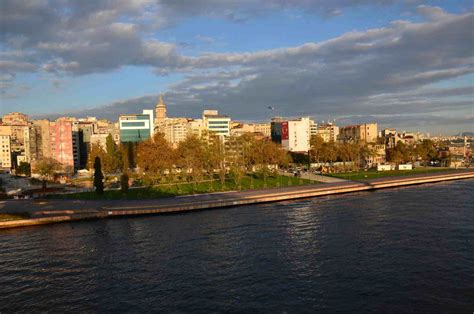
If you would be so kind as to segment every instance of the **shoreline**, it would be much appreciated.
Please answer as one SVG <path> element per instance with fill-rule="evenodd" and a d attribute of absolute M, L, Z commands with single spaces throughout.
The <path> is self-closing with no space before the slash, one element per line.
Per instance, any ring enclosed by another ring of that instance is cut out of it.
<path fill-rule="evenodd" d="M 359 181 L 350 181 L 338 183 L 332 183 L 321 185 L 308 185 L 258 190 L 239 191 L 224 193 L 217 192 L 204 195 L 192 195 L 169 198 L 144 200 L 85 201 L 63 200 L 38 202 L 33 200 L 7 201 L 3 203 L 5 208 L 0 209 L 0 212 L 8 212 L 9 205 L 15 213 L 27 210 L 32 218 L 6 221 L 0 222 L 0 229 L 14 228 L 83 220 L 156 214 L 188 212 L 196 210 L 213 209 L 245 205 L 274 202 L 348 193 L 374 190 L 454 180 L 470 179 L 474 177 L 474 169 L 468 169 L 442 173 L 425 174 L 399 177 L 389 177 Z"/>

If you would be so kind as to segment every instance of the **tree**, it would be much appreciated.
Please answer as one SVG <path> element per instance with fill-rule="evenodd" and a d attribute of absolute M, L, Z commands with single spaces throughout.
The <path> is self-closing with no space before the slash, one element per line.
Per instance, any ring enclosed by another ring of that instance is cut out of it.
<path fill-rule="evenodd" d="M 430 161 L 439 159 L 438 158 L 438 150 L 437 150 L 433 141 L 428 139 L 424 139 L 421 143 L 417 144 L 415 148 L 414 149 L 416 157 L 420 158 L 423 161 L 429 162 Z"/>
<path fill-rule="evenodd" d="M 177 165 L 181 167 L 184 171 L 188 181 L 193 181 L 197 186 L 197 182 L 202 178 L 203 173 L 206 163 L 206 144 L 203 139 L 197 137 L 193 135 L 190 135 L 183 141 L 179 143 L 177 150 L 177 160 L 176 158 Z"/>
<path fill-rule="evenodd" d="M 333 142 L 327 142 L 322 145 L 321 150 L 321 159 L 326 162 L 328 162 L 332 165 L 337 159 L 338 155 L 336 144 Z"/>
<path fill-rule="evenodd" d="M 319 135 L 312 135 L 310 141 L 310 162 L 314 162 L 319 163 L 321 158 L 321 150 L 324 143 L 324 142 L 323 138 Z"/>
<path fill-rule="evenodd" d="M 170 174 L 175 160 L 175 153 L 172 147 L 164 137 L 164 134 L 160 133 L 156 133 L 154 137 L 143 142 L 139 143 L 137 150 L 137 164 L 142 171 L 150 175 L 156 176 L 160 179 L 164 177 L 166 173 Z"/>
<path fill-rule="evenodd" d="M 129 177 L 127 173 L 123 173 L 120 177 L 120 181 L 121 189 L 122 193 L 127 193 L 129 188 L 129 182 L 128 184 L 129 178 Z"/>
<path fill-rule="evenodd" d="M 125 171 L 135 168 L 137 159 L 137 143 L 129 142 L 125 142 L 127 143 L 123 143 L 120 147 L 121 156 L 122 160 L 122 170 Z"/>
<path fill-rule="evenodd" d="M 212 181 L 216 169 L 218 171 L 219 179 L 222 187 L 224 187 L 227 170 L 226 159 L 227 159 L 226 152 L 226 148 L 224 143 L 222 139 L 218 136 L 211 134 L 209 137 L 209 142 L 207 146 L 206 155 L 207 153 L 206 162 L 207 160 L 206 166 L 209 176 Z"/>
<path fill-rule="evenodd" d="M 397 142 L 396 146 L 392 148 L 387 150 L 387 160 L 388 160 L 397 164 L 405 162 L 413 161 L 415 158 L 415 152 L 413 147 L 406 144 L 400 141 L 398 142 Z"/>
<path fill-rule="evenodd" d="M 229 168 L 229 173 L 231 178 L 239 190 L 241 187 L 241 183 L 246 171 L 246 163 L 243 157 L 243 150 L 242 141 L 241 137 L 237 137 L 231 136 L 227 142 L 227 161 Z"/>
<path fill-rule="evenodd" d="M 365 144 L 360 146 L 360 159 L 364 164 L 364 166 L 367 166 L 370 162 L 372 160 L 378 156 L 377 152 L 372 146 L 374 145 L 365 143 Z"/>
<path fill-rule="evenodd" d="M 44 158 L 38 162 L 35 168 L 36 168 L 36 173 L 38 173 L 43 182 L 42 186 L 44 190 L 48 186 L 46 185 L 47 181 L 48 180 L 52 178 L 56 172 L 61 170 L 62 166 L 59 162 L 52 158 Z"/>
<path fill-rule="evenodd" d="M 116 144 L 111 134 L 109 134 L 106 139 L 106 155 L 104 159 L 104 172 L 107 173 L 115 173 L 121 170 L 123 166 L 122 165 L 121 151 L 118 149 Z"/>
<path fill-rule="evenodd" d="M 100 157 L 95 157 L 94 164 L 94 177 L 93 184 L 95 188 L 97 194 L 103 194 L 104 192 L 104 184 L 103 182 L 104 176 L 102 172 L 102 169 Z"/>
<path fill-rule="evenodd" d="M 91 171 L 94 167 L 94 165 L 96 157 L 99 157 L 101 161 L 106 159 L 106 153 L 102 147 L 97 143 L 95 143 L 91 145 L 91 147 L 88 156 L 87 168 Z"/>
<path fill-rule="evenodd" d="M 29 176 L 28 177 L 31 175 L 31 167 L 29 163 L 25 162 L 22 161 L 16 169 L 16 174 L 19 175 Z"/>
<path fill-rule="evenodd" d="M 270 170 L 269 165 L 279 167 L 287 164 L 288 159 L 287 158 L 287 154 L 276 144 L 270 140 L 266 139 L 258 139 L 257 142 L 257 147 L 260 147 L 259 152 L 262 155 L 258 158 L 260 165 L 260 170 L 264 179 L 264 183 L 265 187 L 267 183 L 267 178 Z"/>

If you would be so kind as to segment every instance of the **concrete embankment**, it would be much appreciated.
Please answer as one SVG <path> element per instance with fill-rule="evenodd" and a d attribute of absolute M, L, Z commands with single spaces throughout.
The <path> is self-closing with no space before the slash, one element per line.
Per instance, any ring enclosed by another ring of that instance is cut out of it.
<path fill-rule="evenodd" d="M 8 212 L 9 208 L 29 212 L 31 219 L 16 220 L 0 222 L 0 228 L 10 228 L 71 221 L 106 218 L 121 216 L 127 216 L 176 212 L 183 212 L 195 210 L 207 209 L 290 200 L 336 194 L 364 191 L 444 181 L 474 178 L 474 170 L 465 170 L 442 173 L 396 177 L 358 181 L 343 182 L 320 185 L 285 187 L 286 188 L 245 191 L 238 191 L 201 195 L 193 195 L 182 197 L 150 200 L 104 201 L 49 201 L 45 202 L 23 201 L 6 201 L 0 212 Z"/>

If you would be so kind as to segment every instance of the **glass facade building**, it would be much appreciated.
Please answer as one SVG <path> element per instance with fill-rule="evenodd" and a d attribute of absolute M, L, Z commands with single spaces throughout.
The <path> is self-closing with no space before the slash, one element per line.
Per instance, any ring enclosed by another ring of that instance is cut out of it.
<path fill-rule="evenodd" d="M 142 114 L 122 115 L 119 117 L 120 139 L 121 143 L 132 142 L 138 142 L 146 140 L 152 136 L 154 128 L 153 117 L 153 110 L 144 110 Z"/>

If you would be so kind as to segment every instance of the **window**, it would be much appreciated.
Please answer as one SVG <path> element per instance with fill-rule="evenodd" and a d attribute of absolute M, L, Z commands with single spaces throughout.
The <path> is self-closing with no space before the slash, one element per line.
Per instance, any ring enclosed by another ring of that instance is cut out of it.
<path fill-rule="evenodd" d="M 145 122 L 122 122 L 122 126 L 125 127 L 143 127 L 145 126 Z"/>

